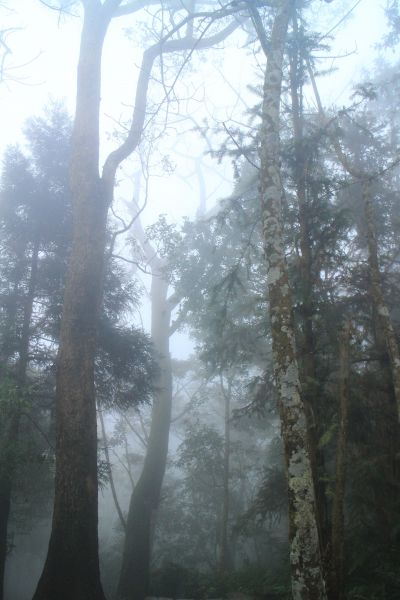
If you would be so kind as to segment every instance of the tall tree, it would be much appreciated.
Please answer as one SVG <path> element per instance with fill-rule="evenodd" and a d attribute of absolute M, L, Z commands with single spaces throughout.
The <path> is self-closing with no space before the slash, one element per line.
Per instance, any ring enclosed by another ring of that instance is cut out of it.
<path fill-rule="evenodd" d="M 373 181 L 379 177 L 379 172 L 372 172 L 369 164 L 368 155 L 362 160 L 362 152 L 353 160 L 343 150 L 338 132 L 333 130 L 331 139 L 338 159 L 344 170 L 360 184 L 362 191 L 364 216 L 366 227 L 366 234 L 370 284 L 369 292 L 375 312 L 376 322 L 376 330 L 380 332 L 380 336 L 384 339 L 389 360 L 392 381 L 397 410 L 397 417 L 400 424 L 400 349 L 390 313 L 388 309 L 382 288 L 382 276 L 380 268 L 373 198 Z M 320 115 L 326 121 L 325 111 L 322 104 L 311 68 L 309 70 Z M 372 92 L 365 88 L 360 91 L 368 97 Z M 394 164 L 398 164 L 398 158 L 396 158 Z M 385 164 L 384 171 L 389 167 Z"/>
<path fill-rule="evenodd" d="M 117 597 L 121 600 L 144 600 L 149 591 L 149 578 L 152 541 L 167 459 L 172 405 L 172 376 L 169 343 L 171 332 L 171 314 L 178 302 L 174 296 L 168 297 L 169 282 L 164 269 L 164 261 L 159 257 L 146 238 L 140 222 L 136 221 L 136 238 L 141 244 L 151 271 L 151 336 L 157 356 L 158 364 L 158 372 L 153 399 L 151 425 L 143 468 L 131 497 L 126 524 L 126 531 L 122 563 L 117 592 Z"/>
<path fill-rule="evenodd" d="M 159 41 L 144 52 L 130 129 L 123 143 L 109 155 L 100 174 L 99 169 L 99 114 L 101 91 L 101 69 L 103 44 L 111 20 L 115 17 L 135 12 L 147 4 L 139 1 L 125 3 L 120 0 L 82 0 L 84 15 L 77 78 L 77 96 L 72 141 L 72 153 L 70 167 L 70 183 L 74 218 L 73 239 L 66 280 L 57 367 L 56 406 L 56 468 L 54 508 L 51 534 L 46 562 L 34 596 L 35 600 L 68 599 L 102 600 L 104 596 L 100 581 L 98 553 L 97 462 L 97 443 L 94 368 L 97 322 L 102 299 L 104 259 L 108 207 L 112 204 L 116 172 L 119 166 L 136 148 L 141 139 L 146 112 L 146 98 L 153 64 L 161 53 L 206 48 L 223 39 L 239 25 L 235 20 L 211 37 L 204 37 L 205 30 L 195 39 L 192 27 L 185 27 L 195 19 L 189 8 L 179 23 L 166 34 L 162 33 Z M 209 14 L 208 27 L 217 18 L 226 16 L 228 11 L 222 10 Z M 187 34 L 180 38 L 181 28 L 187 29 Z"/>
<path fill-rule="evenodd" d="M 68 237 L 68 194 L 65 184 L 66 165 L 69 147 L 70 119 L 62 108 L 55 106 L 42 118 L 30 119 L 25 131 L 28 144 L 29 157 L 25 156 L 19 148 L 8 149 L 4 168 L 1 195 L 0 225 L 2 232 L 2 259 L 0 267 L 1 287 L 0 301 L 1 311 L 4 315 L 1 324 L 0 336 L 2 352 L 2 371 L 0 375 L 4 392 L 11 384 L 16 387 L 13 401 L 1 400 L 8 405 L 1 423 L 0 481 L 0 586 L 2 591 L 7 547 L 7 533 L 11 504 L 11 497 L 18 462 L 19 434 L 23 405 L 27 400 L 28 368 L 32 358 L 31 351 L 33 332 L 33 315 L 39 297 L 45 305 L 54 307 L 54 299 L 46 283 L 44 263 L 52 262 L 52 256 L 62 237 Z M 40 342 L 36 331 L 36 368 L 47 361 L 39 350 Z"/>
<path fill-rule="evenodd" d="M 287 265 L 285 260 L 282 215 L 282 201 L 284 194 L 280 165 L 280 107 L 284 53 L 289 23 L 295 7 L 295 0 L 285 0 L 280 6 L 275 17 L 267 53 L 268 57 L 265 75 L 260 138 L 261 142 L 260 157 L 260 186 L 262 209 L 262 221 L 268 284 L 270 321 L 272 334 L 273 364 L 284 443 L 289 494 L 289 527 L 292 592 L 294 600 L 309 599 L 322 599 L 326 597 L 321 560 L 315 503 L 315 497 L 304 407 L 302 402 L 294 330 L 292 318 L 292 305 Z"/>

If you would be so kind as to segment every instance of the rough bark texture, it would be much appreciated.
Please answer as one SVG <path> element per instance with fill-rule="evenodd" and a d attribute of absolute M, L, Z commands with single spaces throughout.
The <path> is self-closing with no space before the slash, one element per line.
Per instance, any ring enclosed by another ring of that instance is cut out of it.
<path fill-rule="evenodd" d="M 292 305 L 283 243 L 282 206 L 283 189 L 280 168 L 280 143 L 279 132 L 283 58 L 290 14 L 294 6 L 294 0 L 285 0 L 275 20 L 271 37 L 270 51 L 265 75 L 261 135 L 261 178 L 260 182 L 265 253 L 267 264 L 271 330 L 272 334 L 274 372 L 277 389 L 286 463 L 289 498 L 289 523 L 292 593 L 294 600 L 318 600 L 326 598 L 322 570 L 315 510 L 315 498 L 310 458 L 308 448 L 305 412 L 300 395 L 300 387 L 292 317 Z"/>
<path fill-rule="evenodd" d="M 300 261 L 301 283 L 301 313 L 303 330 L 299 346 L 299 352 L 301 372 L 302 396 L 306 415 L 310 455 L 316 498 L 316 514 L 321 550 L 324 556 L 328 541 L 328 520 L 326 491 L 323 476 L 325 468 L 323 451 L 319 449 L 318 445 L 321 434 L 318 415 L 318 397 L 315 338 L 313 327 L 313 318 L 316 314 L 313 293 L 315 281 L 313 273 L 313 259 L 310 232 L 310 210 L 307 200 L 307 150 L 304 143 L 302 95 L 299 91 L 299 82 L 301 78 L 298 73 L 302 66 L 300 52 L 295 49 L 290 62 L 290 73 L 293 125 L 295 149 L 295 181 L 299 212 L 300 242 L 301 257 Z M 294 18 L 294 29 L 297 36 L 297 19 Z"/>
<path fill-rule="evenodd" d="M 329 590 L 329 597 L 333 600 L 342 600 L 344 593 L 343 586 L 344 578 L 344 505 L 346 478 L 346 455 L 348 420 L 349 396 L 349 349 L 350 323 L 346 322 L 340 335 L 339 344 L 339 423 L 336 456 L 335 490 L 333 502 L 332 517 L 331 565 L 331 572 Z"/>
<path fill-rule="evenodd" d="M 153 404 L 151 427 L 143 470 L 132 494 L 128 514 L 122 566 L 117 591 L 117 600 L 143 600 L 148 594 L 149 574 L 152 536 L 157 509 L 160 501 L 161 488 L 166 466 L 172 403 L 172 379 L 169 349 L 170 323 L 172 305 L 167 300 L 168 283 L 163 279 L 160 269 L 155 268 L 153 260 L 153 268 L 151 292 L 152 308 L 152 339 L 159 359 L 159 372 Z"/>
<path fill-rule="evenodd" d="M 56 410 L 56 461 L 55 500 L 51 535 L 46 563 L 33 600 L 104 600 L 99 574 L 97 523 L 97 448 L 96 411 L 94 391 L 94 359 L 98 314 L 101 305 L 107 211 L 112 198 L 117 168 L 136 148 L 141 139 L 146 112 L 146 100 L 151 71 L 155 59 L 162 53 L 209 47 L 227 37 L 240 23 L 233 20 L 225 29 L 210 37 L 197 40 L 191 38 L 170 39 L 170 34 L 144 52 L 137 88 L 131 126 L 123 143 L 109 155 L 99 177 L 99 122 L 101 59 L 103 42 L 111 18 L 119 14 L 127 14 L 143 7 L 142 3 L 125 5 L 118 10 L 121 0 L 81 0 L 84 7 L 84 20 L 78 69 L 77 100 L 73 134 L 70 178 L 73 210 L 73 241 L 66 281 L 57 371 Z M 148 478 L 136 489 L 148 490 Z M 138 559 L 139 570 L 142 552 L 147 553 L 144 545 Z M 152 454 L 148 460 L 152 471 Z M 162 403 L 156 410 L 164 410 Z M 143 512 L 143 523 L 147 520 Z"/>
<path fill-rule="evenodd" d="M 94 387 L 94 362 L 97 320 L 101 302 L 107 209 L 109 200 L 99 176 L 98 166 L 99 130 L 100 79 L 102 45 L 108 22 L 99 2 L 86 2 L 78 71 L 76 116 L 74 124 L 70 178 L 74 222 L 72 247 L 66 280 L 57 367 L 56 398 L 56 465 L 54 510 L 51 534 L 46 562 L 34 596 L 34 600 L 104 600 L 99 573 L 97 524 L 98 520 L 97 445 L 96 410 Z"/>
<path fill-rule="evenodd" d="M 17 447 L 21 415 L 19 406 L 10 407 L 10 415 L 1 438 L 0 453 L 0 600 L 3 600 L 5 567 L 7 556 L 7 540 L 8 524 L 11 507 L 11 498 L 16 462 L 15 452 Z M 34 242 L 31 259 L 30 274 L 27 293 L 24 305 L 23 319 L 19 349 L 19 356 L 16 371 L 16 379 L 17 389 L 22 393 L 26 380 L 29 357 L 30 331 L 33 307 L 37 284 L 38 259 L 40 244 L 39 235 Z"/>

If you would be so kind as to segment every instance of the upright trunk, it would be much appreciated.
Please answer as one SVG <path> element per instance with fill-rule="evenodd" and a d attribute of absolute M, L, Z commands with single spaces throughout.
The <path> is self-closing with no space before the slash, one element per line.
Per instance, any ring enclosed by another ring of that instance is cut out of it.
<path fill-rule="evenodd" d="M 362 181 L 362 185 L 367 235 L 368 257 L 370 284 L 370 292 L 380 326 L 385 340 L 390 363 L 390 367 L 395 399 L 396 399 L 398 421 L 400 424 L 400 353 L 399 346 L 390 315 L 382 292 L 381 277 L 378 255 L 378 250 L 376 238 L 375 221 L 370 187 L 372 183 L 365 176 Z"/>
<path fill-rule="evenodd" d="M 345 170 L 361 184 L 364 203 L 364 211 L 366 222 L 366 227 L 370 284 L 370 296 L 378 317 L 379 323 L 385 342 L 389 358 L 391 375 L 397 410 L 397 420 L 400 425 L 400 350 L 393 324 L 383 295 L 376 237 L 375 219 L 373 212 L 373 204 L 371 194 L 371 184 L 374 176 L 354 166 L 343 151 L 337 136 L 333 134 L 332 142 L 339 161 Z M 310 64 L 308 62 L 308 70 L 318 107 L 320 115 L 327 121 Z"/>
<path fill-rule="evenodd" d="M 15 450 L 18 439 L 20 420 L 20 406 L 10 406 L 10 414 L 5 427 L 0 450 L 0 600 L 3 600 L 5 567 L 7 554 L 7 536 L 9 516 L 10 516 L 12 487 L 16 464 Z M 21 337 L 19 345 L 19 356 L 16 371 L 16 385 L 20 395 L 26 382 L 26 374 L 29 358 L 30 329 L 37 282 L 38 259 L 40 244 L 39 234 L 37 235 L 33 246 L 27 295 L 25 299 Z"/>
<path fill-rule="evenodd" d="M 168 284 L 158 269 L 152 276 L 151 296 L 152 304 L 152 339 L 159 358 L 159 372 L 153 404 L 151 427 L 143 469 L 132 495 L 127 520 L 126 533 L 122 564 L 117 592 L 117 600 L 143 600 L 148 594 L 149 575 L 152 537 L 157 509 L 160 501 L 161 488 L 166 466 L 172 403 L 172 381 L 169 346 L 171 306 L 167 298 Z"/>
<path fill-rule="evenodd" d="M 306 414 L 310 456 L 316 497 L 316 515 L 319 533 L 321 549 L 324 555 L 328 540 L 328 530 L 325 483 L 322 476 L 324 472 L 324 456 L 318 445 L 321 434 L 319 425 L 318 412 L 317 383 L 315 352 L 315 339 L 313 327 L 313 318 L 315 311 L 313 296 L 314 279 L 312 269 L 313 260 L 310 236 L 310 229 L 309 208 L 307 200 L 307 162 L 306 148 L 304 142 L 302 105 L 298 72 L 300 66 L 299 52 L 295 50 L 290 60 L 290 76 L 295 154 L 295 181 L 298 204 L 300 233 L 300 248 L 301 252 L 300 269 L 301 277 L 300 288 L 302 293 L 301 302 L 301 311 L 303 330 L 300 346 L 302 385 L 302 397 Z M 294 19 L 295 29 L 297 35 L 297 20 Z"/>
<path fill-rule="evenodd" d="M 349 347 L 350 323 L 346 322 L 340 335 L 339 344 L 339 423 L 336 456 L 335 493 L 333 502 L 331 542 L 331 567 L 329 595 L 332 600 L 342 600 L 344 592 L 343 588 L 344 578 L 344 505 L 346 470 L 346 455 L 348 420 L 349 390 Z"/>
<path fill-rule="evenodd" d="M 294 0 L 285 0 L 274 22 L 265 77 L 262 116 L 260 159 L 261 163 L 260 184 L 265 255 L 267 264 L 270 316 L 272 337 L 274 373 L 277 390 L 286 463 L 289 497 L 289 525 L 292 592 L 294 600 L 318 600 L 326 598 L 322 570 L 315 510 L 315 498 L 310 457 L 308 447 L 305 411 L 300 396 L 300 388 L 292 313 L 292 305 L 284 247 L 282 220 L 282 206 L 283 188 L 280 169 L 280 105 L 283 59 L 290 14 L 294 6 Z"/>
<path fill-rule="evenodd" d="M 94 387 L 94 363 L 97 321 L 101 303 L 107 208 L 110 200 L 98 172 L 100 79 L 102 45 L 108 22 L 99 2 L 85 2 L 85 12 L 78 69 L 76 113 L 73 132 L 70 177 L 73 211 L 73 240 L 66 281 L 57 366 L 56 391 L 56 464 L 54 509 L 51 535 L 46 562 L 34 596 L 35 600 L 104 600 L 99 571 L 97 526 L 98 520 L 97 443 L 95 394 Z"/>
<path fill-rule="evenodd" d="M 231 390 L 231 381 L 229 378 L 226 390 L 222 380 L 221 384 L 224 400 L 224 460 L 223 483 L 222 515 L 221 522 L 220 552 L 219 563 L 220 570 L 222 574 L 226 573 L 229 569 L 231 565 L 231 558 L 228 541 L 229 505 L 230 455 L 230 424 Z"/>

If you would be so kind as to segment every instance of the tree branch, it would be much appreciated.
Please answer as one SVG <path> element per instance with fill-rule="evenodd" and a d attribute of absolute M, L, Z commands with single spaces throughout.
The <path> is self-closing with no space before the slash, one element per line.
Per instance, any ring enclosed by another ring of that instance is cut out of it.
<path fill-rule="evenodd" d="M 156 44 L 144 51 L 137 87 L 136 95 L 130 130 L 125 140 L 117 149 L 110 153 L 104 164 L 102 178 L 110 186 L 114 185 L 115 174 L 118 167 L 138 146 L 143 132 L 146 113 L 147 95 L 152 69 L 155 60 L 162 53 L 170 53 L 189 50 L 191 55 L 195 50 L 209 48 L 225 39 L 242 23 L 243 19 L 235 20 L 218 33 L 206 38 L 202 37 L 195 39 L 185 37 L 181 39 L 170 39 L 172 35 L 181 29 L 191 19 L 200 17 L 212 19 L 203 32 L 203 36 L 213 22 L 221 18 L 234 13 L 234 11 L 221 10 L 214 13 L 196 13 L 185 18 Z M 185 61 L 187 63 L 189 56 Z"/>
<path fill-rule="evenodd" d="M 260 15 L 253 1 L 254 0 L 246 0 L 247 7 L 251 17 L 252 22 L 264 53 L 267 59 L 270 51 L 270 43 L 267 37 Z"/>

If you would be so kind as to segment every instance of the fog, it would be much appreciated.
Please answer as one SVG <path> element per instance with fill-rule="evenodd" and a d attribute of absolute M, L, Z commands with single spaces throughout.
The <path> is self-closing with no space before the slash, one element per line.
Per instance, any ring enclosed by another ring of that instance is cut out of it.
<path fill-rule="evenodd" d="M 368 0 L 245 0 L 236 2 L 201 0 L 0 0 L 0 117 L 2 165 L 0 195 L 0 600 L 142 600 L 146 598 L 260 600 L 391 600 L 400 597 L 399 530 L 400 315 L 399 310 L 399 36 L 400 8 L 396 0 L 381 4 Z"/>

